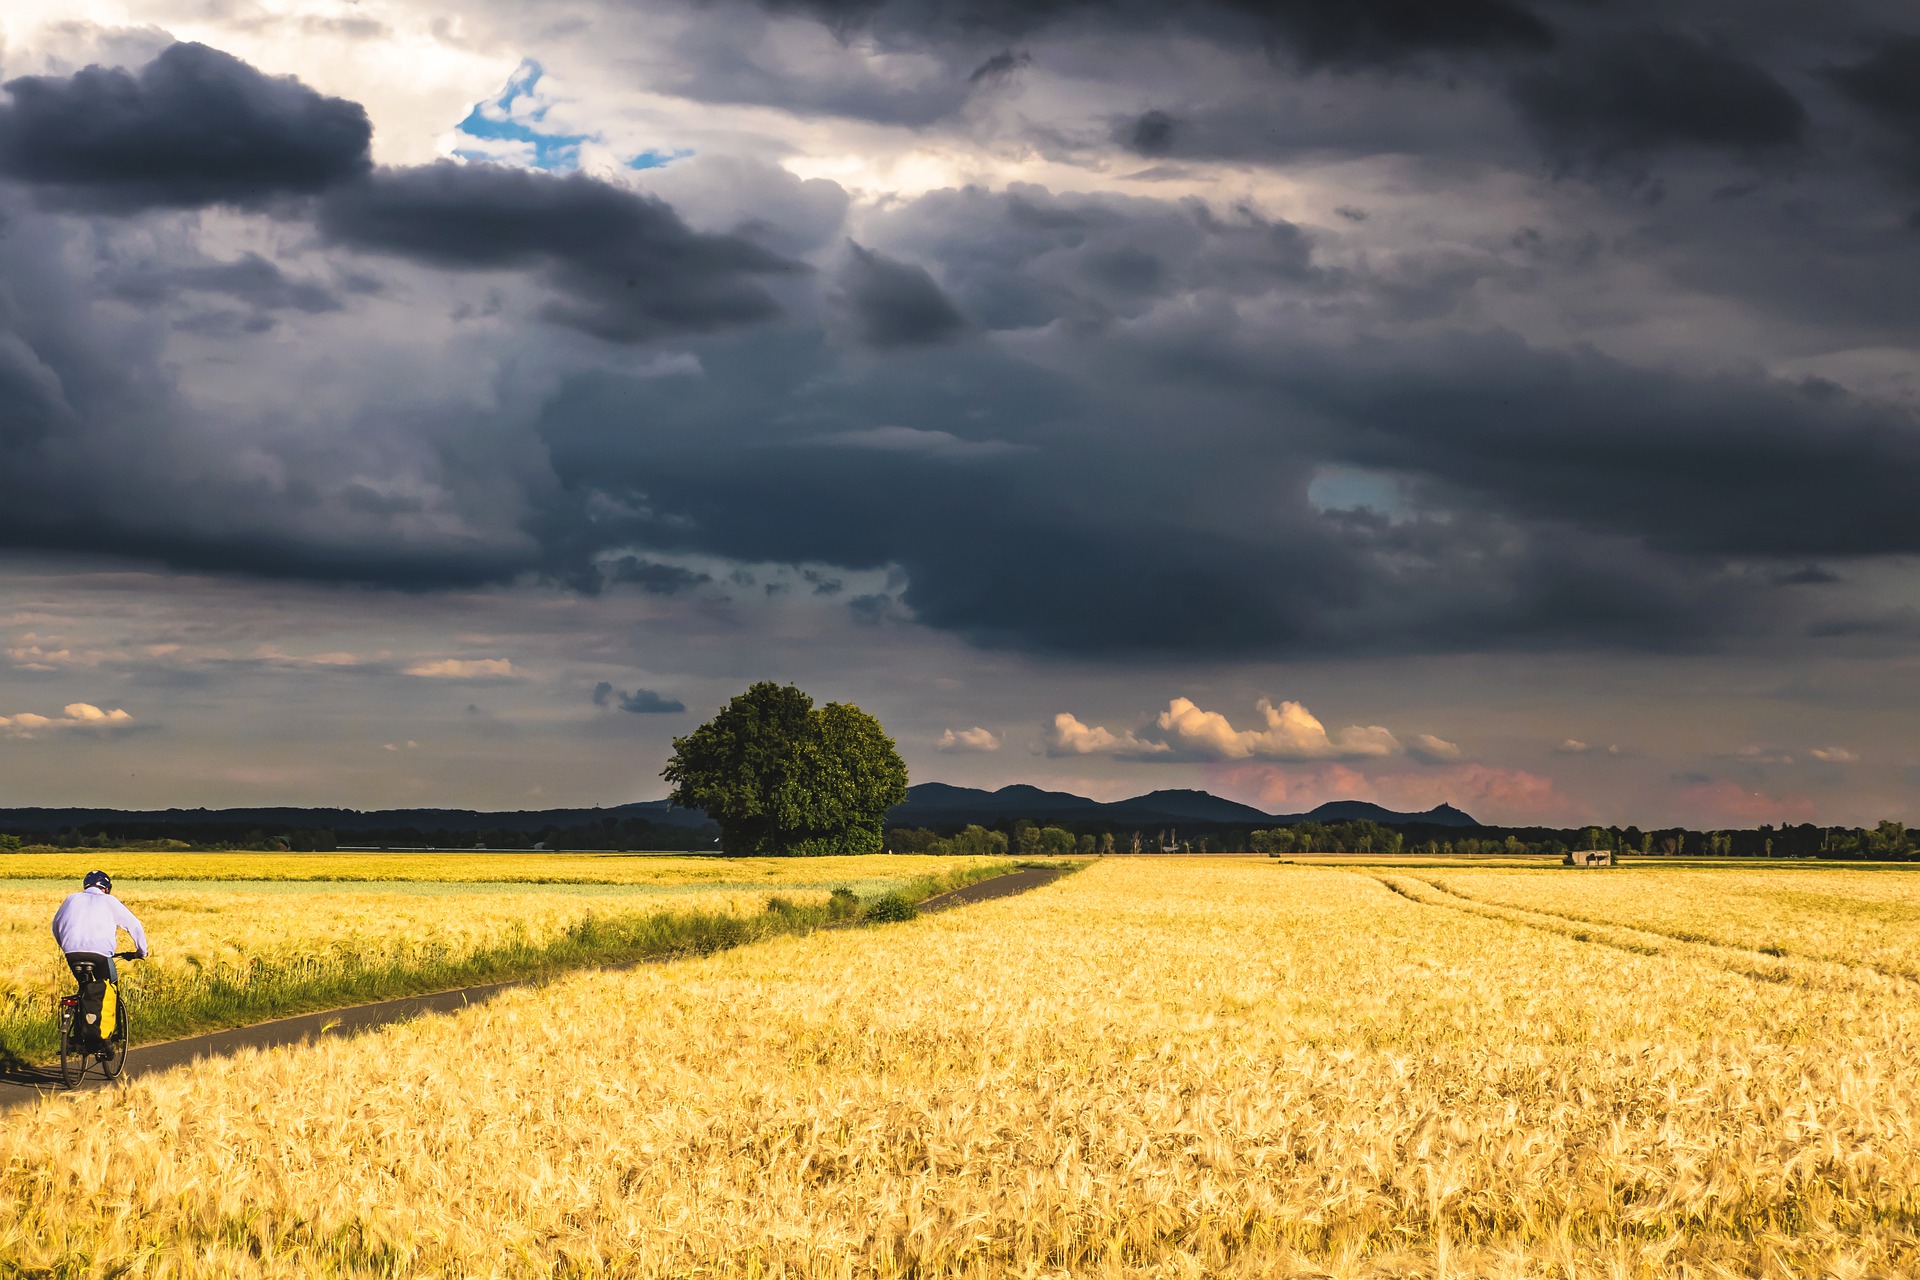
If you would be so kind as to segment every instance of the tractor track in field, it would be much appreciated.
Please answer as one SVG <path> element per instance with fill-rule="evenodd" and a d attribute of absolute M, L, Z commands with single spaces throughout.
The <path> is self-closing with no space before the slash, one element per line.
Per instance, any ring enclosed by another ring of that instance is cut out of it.
<path fill-rule="evenodd" d="M 1419 905 L 1457 911 L 1644 956 L 1693 959 L 1750 980 L 1815 989 L 1848 988 L 1880 994 L 1912 995 L 1920 985 L 1904 976 L 1873 966 L 1769 952 L 1711 940 L 1683 937 L 1661 931 L 1475 899 L 1420 876 L 1361 873 L 1401 897 Z"/>
<path fill-rule="evenodd" d="M 209 1059 L 230 1056 L 245 1050 L 285 1047 L 329 1036 L 346 1036 L 422 1016 L 450 1013 L 485 1002 L 506 991 L 539 984 L 561 975 L 549 974 L 303 1014 L 128 1049 L 121 1077 L 111 1082 L 89 1073 L 77 1091 L 85 1092 Z M 1066 868 L 1023 868 L 932 896 L 919 904 L 922 913 L 937 913 L 964 906 L 1017 895 L 1052 883 L 1068 872 Z M 0 1113 L 24 1106 L 53 1093 L 65 1091 L 58 1064 L 0 1066 Z M 600 967 L 612 971 L 676 958 L 665 956 Z"/>

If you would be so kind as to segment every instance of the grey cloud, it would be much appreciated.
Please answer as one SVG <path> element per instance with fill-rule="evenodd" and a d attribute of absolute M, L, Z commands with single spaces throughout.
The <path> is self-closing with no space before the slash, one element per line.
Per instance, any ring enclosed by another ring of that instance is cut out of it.
<path fill-rule="evenodd" d="M 603 681 L 594 686 L 592 702 L 599 707 L 617 706 L 620 711 L 636 714 L 663 714 L 682 713 L 687 709 L 681 700 L 667 698 L 654 691 L 642 688 L 627 692 L 618 690 L 609 682 Z"/>
<path fill-rule="evenodd" d="M 1553 29 L 1528 7 L 1506 0 L 1209 0 L 1181 6 L 1156 5 L 1146 0 L 953 0 L 949 3 L 923 3 L 916 0 L 763 0 L 770 10 L 807 12 L 841 30 L 865 25 L 887 35 L 951 36 L 979 32 L 1018 36 L 1053 26 L 1079 22 L 1151 32 L 1173 28 L 1224 40 L 1266 40 L 1287 48 L 1307 64 L 1345 67 L 1391 65 L 1424 53 L 1532 52 L 1553 46 Z"/>
<path fill-rule="evenodd" d="M 293 79 L 268 77 L 229 55 L 196 43 L 170 45 L 136 74 L 94 65 L 70 77 L 21 77 L 6 83 L 12 102 L 0 106 L 0 175 L 37 185 L 57 203 L 108 213 L 132 213 L 151 208 L 186 208 L 217 204 L 256 205 L 283 195 L 310 195 L 368 170 L 371 125 L 359 104 L 320 95 Z"/>
<path fill-rule="evenodd" d="M 1008 49 L 993 55 L 985 60 L 968 75 L 969 83 L 978 83 L 1002 78 L 1032 63 L 1031 53 Z"/>
<path fill-rule="evenodd" d="M 470 411 L 417 403 L 391 413 L 379 406 L 349 407 L 320 442 L 286 430 L 254 404 L 203 405 L 182 394 L 168 349 L 160 339 L 165 317 L 104 315 L 95 300 L 130 275 L 161 296 L 184 285 L 203 286 L 217 296 L 251 297 L 254 309 L 188 320 L 209 335 L 231 332 L 237 362 L 289 353 L 247 349 L 249 317 L 272 319 L 266 305 L 319 308 L 323 301 L 244 263 L 208 265 L 196 255 L 175 266 L 160 255 L 147 266 L 121 267 L 99 284 L 68 274 L 86 239 L 65 219 L 9 210 L 8 234 L 0 238 L 0 547 L 125 556 L 172 566 L 269 577 L 368 582 L 416 589 L 500 581 L 541 565 L 542 548 L 516 525 L 537 522 L 542 481 Z M 364 475 L 390 472 L 403 458 L 410 474 L 381 485 L 382 504 L 367 504 Z M 430 518 L 412 518 L 422 505 L 405 494 L 409 482 L 434 501 Z"/>
<path fill-rule="evenodd" d="M 923 267 L 893 259 L 850 241 L 848 261 L 840 279 L 862 342 L 881 349 L 938 343 L 956 336 L 966 328 L 964 318 Z"/>
<path fill-rule="evenodd" d="M 1029 328 L 1063 318 L 1088 327 L 1143 313 L 1160 298 L 1183 289 L 1254 294 L 1278 287 L 1317 291 L 1330 279 L 1314 265 L 1311 241 L 1298 226 L 1242 208 L 1221 216 L 1201 204 L 1107 197 L 1057 197 L 1034 187 L 1018 185 L 1001 194 L 975 188 L 930 193 L 889 221 L 886 242 L 938 263 L 958 306 L 990 329 Z"/>
<path fill-rule="evenodd" d="M 768 106 L 807 116 L 825 115 L 874 120 L 915 127 L 950 118 L 999 77 L 969 78 L 985 52 L 969 42 L 958 51 L 941 43 L 921 46 L 926 55 L 907 66 L 897 59 L 890 67 L 875 68 L 868 49 L 857 49 L 847 40 L 798 40 L 749 4 L 713 6 L 708 21 L 693 23 L 674 36 L 667 54 L 649 68 L 654 86 L 694 101 Z M 889 50 L 900 42 L 888 38 Z"/>
<path fill-rule="evenodd" d="M 798 273 L 800 265 L 742 237 L 695 233 L 663 202 L 576 173 L 562 176 L 494 166 L 442 162 L 416 168 L 386 169 L 329 193 L 320 210 L 319 227 L 332 242 L 401 256 L 455 270 L 535 269 L 562 295 L 545 310 L 551 320 L 614 342 L 639 342 L 671 333 L 701 332 L 768 319 L 780 313 L 775 301 L 751 276 Z"/>
<path fill-rule="evenodd" d="M 1822 586 L 1845 582 L 1844 578 L 1831 570 L 1816 564 L 1808 564 L 1797 569 L 1778 574 L 1772 579 L 1776 585 L 1789 586 L 1817 585 Z"/>
<path fill-rule="evenodd" d="M 313 202 L 328 244 L 407 260 L 381 308 L 442 307 L 433 271 L 522 271 L 554 290 L 553 319 L 621 342 L 675 335 L 675 376 L 611 371 L 625 357 L 535 327 L 470 367 L 499 377 L 500 409 L 373 384 L 321 443 L 240 413 L 197 430 L 199 407 L 175 391 L 161 339 L 100 324 L 88 301 L 112 289 L 233 298 L 292 327 L 323 307 L 291 260 L 104 262 L 96 279 L 65 279 L 82 224 L 24 212 L 0 248 L 0 540 L 11 546 L 101 551 L 229 572 L 428 588 L 529 577 L 675 596 L 711 578 L 678 562 L 818 567 L 777 573 L 783 609 L 819 608 L 867 622 L 913 619 L 984 644 L 1079 654 L 1216 652 L 1260 655 L 1543 646 L 1701 648 L 1736 634 L 1863 635 L 1865 576 L 1789 591 L 1805 564 L 1912 552 L 1920 541 L 1910 497 L 1920 483 L 1911 419 L 1827 382 L 1652 369 L 1580 348 L 1521 341 L 1493 286 L 1518 288 L 1578 333 L 1587 283 L 1619 259 L 1643 282 L 1604 306 L 1636 310 L 1700 288 L 1708 269 L 1765 277 L 1794 216 L 1758 196 L 1658 210 L 1630 235 L 1587 235 L 1584 184 L 1554 184 L 1568 221 L 1528 240 L 1493 215 L 1444 251 L 1394 242 L 1396 196 L 1368 194 L 1369 223 L 1317 231 L 1249 209 L 1120 196 L 1058 196 L 1036 187 L 946 190 L 865 210 L 839 282 L 864 350 L 837 343 L 828 291 L 791 287 L 777 309 L 767 283 L 801 271 L 785 256 L 843 233 L 844 191 L 721 166 L 659 174 L 700 216 L 587 177 L 440 165 L 351 176 Z M 1809 266 L 1857 346 L 1903 340 L 1837 282 L 1901 260 L 1854 237 Z M 1317 511 L 1306 490 L 1327 463 L 1372 468 L 1403 482 L 1407 511 Z M 590 350 L 610 368 L 515 379 L 515 353 Z M 1235 145 L 1224 121 L 1179 109 L 1170 148 Z M 1777 280 L 1764 287 L 1810 314 L 1817 301 Z M 1378 236 L 1389 270 L 1342 239 Z M 884 595 L 852 573 L 896 569 Z M 746 226 L 755 205 L 772 206 L 771 233 Z M 1415 190 L 1426 177 L 1411 164 L 1392 180 Z M 229 465 L 239 441 L 263 466 Z"/>
<path fill-rule="evenodd" d="M 1169 112 L 1156 109 L 1144 113 L 1134 120 L 1126 132 L 1126 143 L 1130 149 L 1143 156 L 1164 156 L 1171 152 L 1177 121 Z"/>
<path fill-rule="evenodd" d="M 1297 653 L 1359 648 L 1453 648 L 1556 643 L 1686 646 L 1714 627 L 1745 622 L 1733 594 L 1620 539 L 1606 543 L 1459 510 L 1442 519 L 1401 522 L 1323 519 L 1310 513 L 1282 477 L 1301 474 L 1309 441 L 1237 435 L 1233 421 L 1174 432 L 1145 407 L 1137 414 L 988 349 L 929 348 L 852 378 L 818 345 L 783 338 L 779 350 L 709 350 L 710 377 L 699 382 L 578 379 L 551 404 L 543 429 L 566 484 L 599 484 L 658 513 L 630 533 L 663 549 L 761 561 L 818 561 L 858 569 L 897 565 L 909 580 L 902 601 L 921 622 L 986 644 L 1075 653 L 1184 652 Z M 779 447 L 761 425 L 785 413 L 815 424 L 892 415 L 908 403 L 928 428 L 961 432 L 1017 417 L 1037 450 L 971 459 L 965 468 L 920 452 Z M 885 616 L 885 601 L 861 599 L 854 612 L 869 621 Z M 1205 459 L 1233 456 L 1226 472 Z M 1199 504 L 1178 495 L 1205 491 Z"/>
<path fill-rule="evenodd" d="M 647 560 L 632 556 L 623 556 L 603 567 L 608 583 L 623 583 L 635 585 L 647 593 L 659 595 L 674 595 L 711 582 L 711 575 L 676 565 Z"/>
<path fill-rule="evenodd" d="M 1518 78 L 1513 92 L 1521 109 L 1551 151 L 1564 159 L 1607 163 L 1672 147 L 1691 146 L 1753 151 L 1790 145 L 1800 138 L 1807 114 L 1797 99 L 1766 70 L 1676 31 L 1646 28 Z"/>
<path fill-rule="evenodd" d="M 1533 52 L 1552 48 L 1555 33 L 1529 7 L 1501 0 L 1365 0 L 1232 0 L 1230 7 L 1250 13 L 1294 47 L 1301 58 L 1310 64 L 1357 65 L 1389 64 L 1419 52 Z"/>
<path fill-rule="evenodd" d="M 1829 76 L 1854 103 L 1868 111 L 1899 138 L 1904 146 L 1912 178 L 1920 182 L 1920 34 L 1887 37 L 1871 56 L 1855 64 L 1830 70 Z"/>
<path fill-rule="evenodd" d="M 720 155 L 699 155 L 647 173 L 648 190 L 666 201 L 695 230 L 744 236 L 786 257 L 805 255 L 834 241 L 844 224 L 851 197 L 840 185 L 822 178 L 802 179 L 766 160 Z"/>
<path fill-rule="evenodd" d="M 1685 554 L 1775 557 L 1896 554 L 1920 550 L 1920 524 L 1909 496 L 1920 486 L 1920 439 L 1908 414 L 1774 380 L 1682 376 L 1633 368 L 1590 351 L 1569 353 L 1534 349 L 1510 337 L 1461 338 L 1372 358 L 1358 351 L 1291 370 L 1284 377 L 1297 395 L 1344 426 L 1333 447 L 1350 460 L 1422 474 L 1464 491 L 1497 497 L 1506 509 L 1528 517 L 1638 534 L 1652 545 Z"/>
<path fill-rule="evenodd" d="M 681 700 L 667 698 L 656 692 L 645 689 L 637 689 L 630 693 L 620 693 L 619 704 L 621 711 L 637 714 L 661 714 L 682 713 L 687 709 Z"/>
<path fill-rule="evenodd" d="M 260 311 L 291 310 L 312 314 L 339 310 L 342 305 L 337 295 L 320 284 L 289 278 L 277 265 L 251 251 L 230 262 L 132 270 L 111 279 L 111 292 L 125 300 L 149 304 L 167 300 L 182 292 L 223 295 Z"/>

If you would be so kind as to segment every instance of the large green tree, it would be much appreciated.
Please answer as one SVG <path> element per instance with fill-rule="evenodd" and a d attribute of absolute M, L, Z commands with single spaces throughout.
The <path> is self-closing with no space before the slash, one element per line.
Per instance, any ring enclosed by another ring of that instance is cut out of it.
<path fill-rule="evenodd" d="M 761 681 L 733 699 L 714 719 L 674 743 L 674 754 L 661 775 L 674 786 L 670 799 L 677 805 L 704 810 L 721 828 L 723 851 L 739 855 L 814 855 L 879 852 L 882 847 L 881 825 L 888 809 L 906 799 L 907 772 L 893 741 L 876 719 L 852 704 L 832 703 L 816 708 L 811 697 L 796 688 Z"/>

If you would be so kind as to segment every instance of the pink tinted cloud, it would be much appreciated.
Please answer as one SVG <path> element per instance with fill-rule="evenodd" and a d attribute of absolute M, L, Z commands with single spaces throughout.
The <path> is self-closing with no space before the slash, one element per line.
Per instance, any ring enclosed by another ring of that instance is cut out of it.
<path fill-rule="evenodd" d="M 1520 770 L 1471 763 L 1436 769 L 1369 775 L 1344 765 L 1332 764 L 1309 769 L 1291 769 L 1273 764 L 1215 766 L 1206 772 L 1212 790 L 1275 812 L 1301 812 L 1331 800 L 1353 799 L 1370 801 L 1398 811 L 1422 811 L 1448 802 L 1484 822 L 1576 822 L 1590 817 L 1590 807 L 1558 790 L 1552 778 Z"/>
<path fill-rule="evenodd" d="M 1691 784 L 1683 789 L 1676 798 L 1676 810 L 1689 825 L 1709 828 L 1812 821 L 1817 813 L 1813 798 L 1797 794 L 1775 795 L 1747 789 L 1730 780 L 1718 779 Z"/>

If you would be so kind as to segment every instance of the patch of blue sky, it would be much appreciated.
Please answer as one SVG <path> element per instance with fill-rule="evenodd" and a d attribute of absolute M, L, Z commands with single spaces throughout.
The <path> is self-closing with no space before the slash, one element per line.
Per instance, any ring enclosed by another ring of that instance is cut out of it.
<path fill-rule="evenodd" d="M 655 150 L 651 149 L 642 152 L 628 162 L 628 168 L 635 170 L 644 170 L 664 167 L 678 160 L 691 157 L 695 153 L 690 149 Z"/>
<path fill-rule="evenodd" d="M 524 60 L 497 97 L 476 104 L 456 130 L 475 145 L 456 147 L 454 154 L 464 159 L 518 163 L 540 170 L 564 171 L 578 168 L 580 146 L 593 135 L 550 132 L 543 127 L 551 104 L 538 92 L 543 69 L 536 60 Z"/>
<path fill-rule="evenodd" d="M 520 64 L 498 96 L 475 104 L 456 129 L 462 144 L 455 147 L 452 154 L 466 160 L 516 164 L 544 171 L 561 172 L 579 169 L 582 143 L 601 141 L 596 134 L 565 134 L 546 128 L 546 118 L 553 104 L 539 89 L 544 70 L 538 61 L 527 59 Z M 694 154 L 690 149 L 661 149 L 644 150 L 627 163 L 635 171 L 660 168 Z"/>

